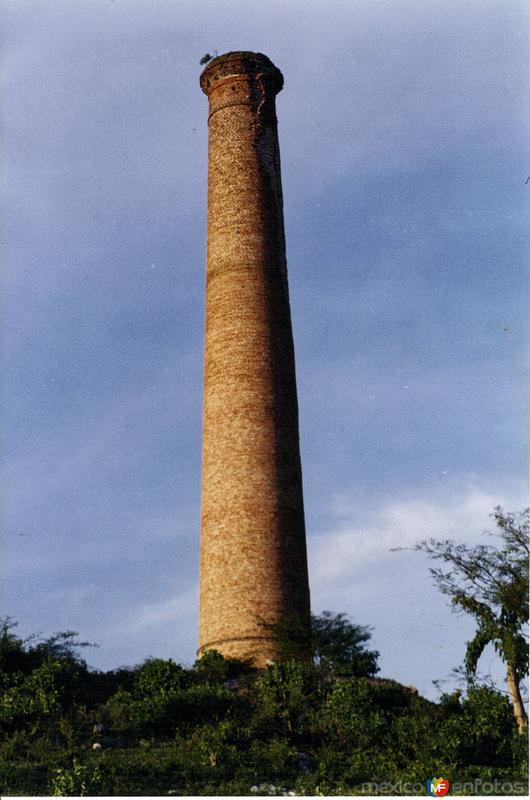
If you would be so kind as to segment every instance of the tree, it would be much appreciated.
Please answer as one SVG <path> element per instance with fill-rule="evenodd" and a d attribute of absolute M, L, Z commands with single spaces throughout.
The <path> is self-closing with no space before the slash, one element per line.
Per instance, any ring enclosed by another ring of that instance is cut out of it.
<path fill-rule="evenodd" d="M 0 618 L 0 671 L 4 670 L 10 672 L 16 671 L 27 672 L 47 660 L 68 661 L 86 667 L 85 663 L 80 656 L 76 649 L 90 647 L 97 647 L 97 644 L 77 640 L 78 632 L 69 630 L 60 632 L 43 639 L 38 632 L 22 639 L 12 632 L 19 625 L 12 617 L 6 616 Z"/>
<path fill-rule="evenodd" d="M 527 634 L 529 577 L 528 572 L 529 544 L 529 510 L 508 514 L 499 505 L 493 512 L 497 527 L 495 534 L 501 538 L 501 546 L 460 544 L 452 540 L 423 539 L 411 549 L 425 553 L 433 560 L 442 562 L 446 567 L 429 568 L 441 592 L 449 596 L 454 610 L 471 614 L 478 623 L 474 637 L 467 643 L 464 666 L 468 682 L 472 687 L 475 681 L 478 661 L 486 646 L 491 643 L 506 666 L 507 684 L 519 732 L 527 731 L 528 720 L 521 694 L 521 683 L 528 674 L 529 663 Z"/>
<path fill-rule="evenodd" d="M 371 637 L 371 631 L 369 627 L 352 623 L 346 613 L 334 613 L 325 611 L 318 615 L 311 615 L 311 642 L 314 661 L 334 672 L 359 677 L 373 677 L 379 670 L 377 663 L 379 652 L 374 650 L 368 650 L 365 645 Z"/>
<path fill-rule="evenodd" d="M 380 670 L 376 663 L 380 652 L 366 649 L 366 643 L 371 637 L 370 627 L 353 623 L 346 613 L 325 611 L 318 615 L 311 614 L 310 626 L 296 615 L 286 616 L 274 623 L 268 623 L 262 620 L 261 625 L 279 643 L 282 661 L 297 660 L 314 662 L 328 671 L 338 674 L 360 677 L 372 677 Z"/>

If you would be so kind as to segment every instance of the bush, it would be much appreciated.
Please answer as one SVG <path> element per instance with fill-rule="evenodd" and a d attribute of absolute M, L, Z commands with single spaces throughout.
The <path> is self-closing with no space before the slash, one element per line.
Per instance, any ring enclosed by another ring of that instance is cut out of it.
<path fill-rule="evenodd" d="M 0 794 L 2 797 L 10 795 L 19 796 L 42 796 L 48 794 L 48 769 L 46 765 L 34 763 L 25 759 L 20 759 L 16 762 L 4 763 L 0 762 Z"/>
<path fill-rule="evenodd" d="M 221 719 L 230 712 L 239 713 L 248 705 L 244 699 L 233 695 L 228 689 L 216 684 L 192 684 L 185 688 L 176 687 L 141 694 L 137 686 L 133 692 L 118 691 L 110 698 L 105 707 L 105 714 L 114 730 L 136 736 L 174 736 L 177 730 L 190 730 L 199 725 Z"/>
<path fill-rule="evenodd" d="M 265 716 L 277 721 L 279 730 L 287 730 L 288 733 L 301 732 L 308 720 L 311 707 L 318 701 L 322 692 L 322 677 L 320 671 L 308 664 L 293 661 L 289 662 L 273 664 L 263 671 L 256 681 L 255 687 L 256 693 L 256 702 L 259 708 L 258 715 Z"/>
<path fill-rule="evenodd" d="M 102 788 L 103 780 L 102 774 L 99 765 L 93 767 L 81 764 L 75 757 L 70 768 L 58 768 L 54 770 L 50 785 L 50 792 L 51 796 L 76 796 L 97 795 Z"/>
<path fill-rule="evenodd" d="M 447 755 L 461 763 L 505 767 L 511 766 L 514 760 L 512 745 L 517 731 L 512 708 L 507 698 L 500 693 L 487 687 L 480 687 L 470 690 L 457 713 L 452 715 L 441 727 L 440 738 L 444 741 Z"/>
<path fill-rule="evenodd" d="M 365 747 L 381 746 L 391 741 L 395 733 L 393 729 L 394 720 L 410 711 L 413 698 L 400 686 L 391 682 L 387 684 L 374 684 L 364 678 L 352 678 L 341 682 L 334 686 L 322 711 L 323 715 L 322 724 L 334 735 L 345 736 L 354 744 Z"/>
<path fill-rule="evenodd" d="M 153 659 L 149 659 L 134 672 L 133 683 L 133 687 L 134 693 L 143 697 L 158 694 L 170 694 L 176 690 L 179 690 L 190 683 L 190 677 L 188 672 L 181 666 L 171 660 Z"/>
<path fill-rule="evenodd" d="M 255 670 L 250 661 L 233 658 L 226 658 L 215 649 L 211 649 L 204 652 L 200 658 L 195 661 L 194 669 L 198 678 L 206 681 L 223 682 L 236 679 L 254 673 Z"/>
<path fill-rule="evenodd" d="M 26 677 L 20 673 L 12 677 L 11 684 L 0 696 L 0 718 L 5 724 L 19 718 L 24 718 L 28 720 L 32 718 L 54 715 L 58 714 L 62 709 L 74 704 L 79 683 L 80 669 L 76 664 L 68 661 L 46 660 Z"/>

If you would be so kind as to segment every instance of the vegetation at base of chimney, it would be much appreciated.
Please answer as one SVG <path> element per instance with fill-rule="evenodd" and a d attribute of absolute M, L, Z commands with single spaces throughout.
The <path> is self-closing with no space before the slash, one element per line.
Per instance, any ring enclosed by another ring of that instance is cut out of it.
<path fill-rule="evenodd" d="M 366 643 L 371 639 L 371 628 L 353 623 L 345 613 L 334 613 L 327 610 L 318 615 L 311 614 L 309 624 L 297 615 L 286 615 L 274 623 L 261 619 L 260 624 L 265 633 L 274 639 L 279 648 L 283 661 L 310 659 L 327 672 L 345 677 L 373 677 L 379 670 L 377 663 L 380 652 L 366 648 Z"/>
<path fill-rule="evenodd" d="M 89 669 L 77 651 L 75 636 L 71 632 L 43 641 L 19 639 L 13 623 L 6 619 L 0 629 L 0 790 L 3 795 L 308 795 L 359 794 L 367 784 L 391 783 L 394 794 L 414 782 L 423 785 L 427 777 L 442 775 L 452 781 L 503 780 L 526 794 L 526 738 L 518 733 L 509 701 L 500 692 L 474 684 L 462 698 L 458 692 L 432 703 L 395 681 L 374 678 L 372 662 L 365 677 L 344 673 L 332 659 L 321 657 L 318 663 L 284 661 L 257 672 L 246 663 L 209 651 L 189 669 L 170 660 L 150 659 L 136 667 L 103 673 Z M 323 621 L 328 637 L 334 620 L 357 628 L 341 615 L 325 615 Z"/>

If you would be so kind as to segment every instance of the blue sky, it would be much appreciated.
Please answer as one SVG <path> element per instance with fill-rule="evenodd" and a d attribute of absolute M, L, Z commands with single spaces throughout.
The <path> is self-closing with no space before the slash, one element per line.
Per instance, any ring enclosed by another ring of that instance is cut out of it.
<path fill-rule="evenodd" d="M 449 611 L 420 554 L 388 552 L 428 535 L 476 541 L 498 502 L 511 511 L 526 506 L 525 288 L 530 160 L 526 143 L 530 12 L 524 2 L 273 2 L 96 0 L 7 2 L 3 4 L 5 314 L 3 331 L 5 484 L 2 611 L 20 620 L 19 633 L 73 629 L 101 646 L 86 655 L 100 669 L 135 663 L 152 654 L 192 664 L 196 647 L 197 617 L 207 141 L 207 100 L 199 89 L 200 59 L 205 52 L 250 49 L 266 53 L 284 72 L 285 86 L 277 101 L 284 190 L 288 258 L 301 420 L 301 441 L 313 609 L 349 612 L 354 621 L 373 626 L 382 672 L 433 696 L 432 680 L 446 677 L 461 660 L 473 625 Z M 488 653 L 482 669 L 497 669 Z"/>

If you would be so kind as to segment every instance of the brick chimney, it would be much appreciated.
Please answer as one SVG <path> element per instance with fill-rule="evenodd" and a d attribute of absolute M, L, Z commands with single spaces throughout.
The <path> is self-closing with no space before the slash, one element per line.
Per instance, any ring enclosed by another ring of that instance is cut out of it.
<path fill-rule="evenodd" d="M 209 62 L 199 80 L 209 102 L 208 211 L 207 236 L 206 322 L 202 471 L 201 557 L 199 654 L 213 648 L 228 656 L 252 659 L 258 667 L 279 656 L 278 644 L 262 622 L 276 623 L 283 619 L 296 619 L 308 629 L 310 608 L 300 456 L 294 354 L 286 266 L 283 209 L 275 98 L 283 85 L 283 75 L 264 54 L 248 52 L 230 52 Z"/>

